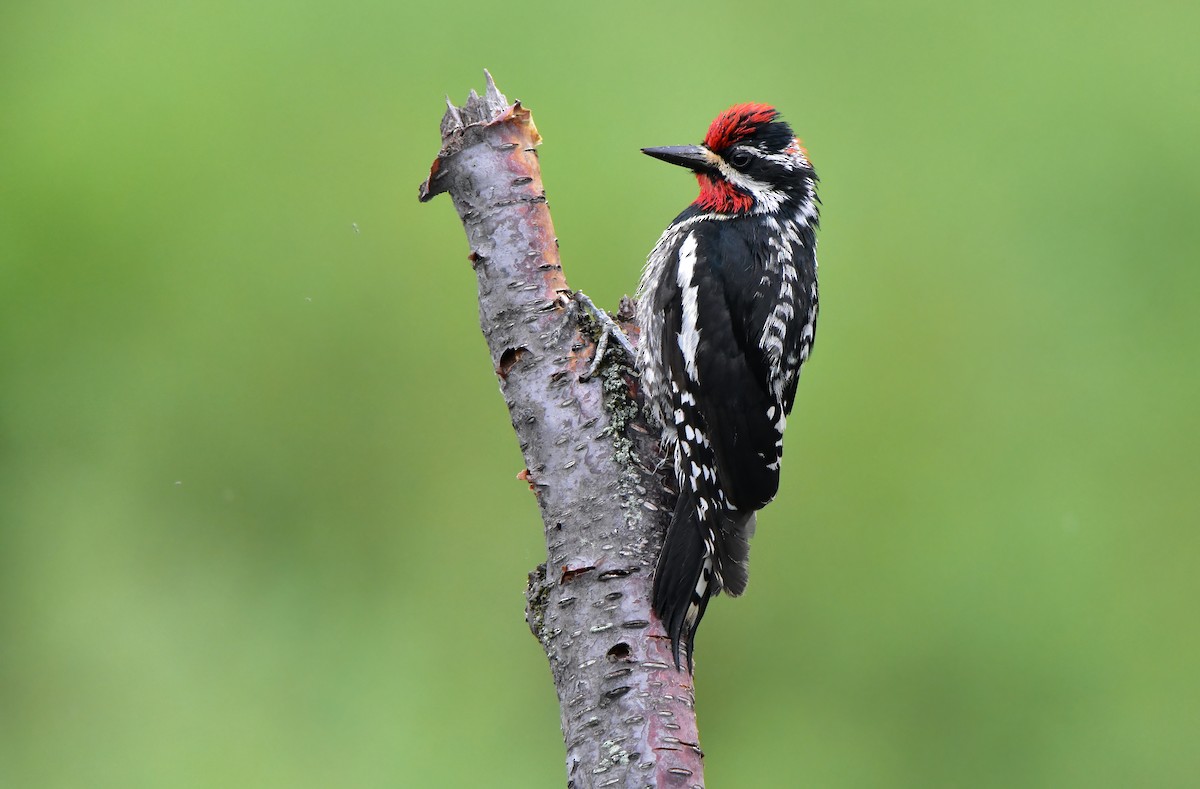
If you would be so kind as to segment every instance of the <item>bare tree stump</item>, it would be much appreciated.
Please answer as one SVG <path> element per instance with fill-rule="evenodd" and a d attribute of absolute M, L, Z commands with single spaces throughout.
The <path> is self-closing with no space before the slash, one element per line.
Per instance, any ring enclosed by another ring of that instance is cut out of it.
<path fill-rule="evenodd" d="M 541 141 L 529 112 L 518 102 L 510 104 L 488 75 L 485 95 L 471 94 L 463 108 L 449 104 L 441 125 L 442 147 L 419 194 L 423 202 L 444 191 L 450 195 L 462 221 L 471 249 L 469 257 L 477 274 L 480 323 L 527 467 L 519 477 L 530 484 L 544 521 L 548 560 L 529 575 L 527 622 L 547 654 L 560 705 L 569 787 L 703 787 L 691 675 L 674 669 L 669 638 L 651 609 L 652 573 L 674 498 L 657 470 L 663 466 L 655 427 L 647 421 L 638 398 L 636 372 L 618 349 L 609 350 L 595 377 L 583 380 L 595 353 L 596 321 L 572 298 L 562 269 L 535 148 Z M 628 333 L 634 333 L 627 302 L 618 318 Z"/>

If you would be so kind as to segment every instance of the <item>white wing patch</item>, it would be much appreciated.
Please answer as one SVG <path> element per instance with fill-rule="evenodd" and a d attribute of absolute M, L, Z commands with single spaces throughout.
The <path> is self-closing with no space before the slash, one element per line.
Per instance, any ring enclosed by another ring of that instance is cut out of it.
<path fill-rule="evenodd" d="M 678 343 L 683 355 L 686 372 L 693 382 L 699 382 L 696 355 L 700 337 L 700 330 L 698 326 L 698 288 L 695 283 L 694 270 L 696 261 L 697 241 L 694 233 L 688 235 L 681 244 L 678 257 L 677 282 L 681 290 L 683 310 L 681 328 L 678 334 Z"/>

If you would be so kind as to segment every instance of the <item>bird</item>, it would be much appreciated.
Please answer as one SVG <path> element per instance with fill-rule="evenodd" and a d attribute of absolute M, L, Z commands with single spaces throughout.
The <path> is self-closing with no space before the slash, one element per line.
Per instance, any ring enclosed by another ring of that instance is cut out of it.
<path fill-rule="evenodd" d="M 747 586 L 749 549 L 758 511 L 775 497 L 779 484 L 784 430 L 795 399 L 800 369 L 812 352 L 818 313 L 816 234 L 819 222 L 818 177 L 800 140 L 775 107 L 758 102 L 732 105 L 715 118 L 700 145 L 642 148 L 643 154 L 692 170 L 699 183 L 699 196 L 669 224 L 648 257 L 638 288 L 637 318 L 642 331 L 635 361 L 648 407 L 661 426 L 664 454 L 671 459 L 678 495 L 654 574 L 652 603 L 669 636 L 676 670 L 681 670 L 681 652 L 686 653 L 688 672 L 694 672 L 694 637 L 710 599 L 721 592 L 740 596 Z"/>

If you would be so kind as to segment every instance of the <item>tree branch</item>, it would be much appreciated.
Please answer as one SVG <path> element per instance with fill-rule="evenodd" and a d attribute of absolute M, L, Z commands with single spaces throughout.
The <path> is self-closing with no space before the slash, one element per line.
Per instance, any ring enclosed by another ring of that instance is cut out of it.
<path fill-rule="evenodd" d="M 529 575 L 527 620 L 548 658 L 560 705 L 569 787 L 703 787 L 691 675 L 674 670 L 669 639 L 651 608 L 652 573 L 673 499 L 658 471 L 663 465 L 655 428 L 644 418 L 631 361 L 612 346 L 594 377 L 586 377 L 595 349 L 595 322 L 571 295 L 562 269 L 535 149 L 541 141 L 529 112 L 518 102 L 510 104 L 487 74 L 488 87 L 482 98 L 473 91 L 463 108 L 450 105 L 441 124 L 442 148 L 419 192 L 423 202 L 444 191 L 454 200 L 471 248 L 470 259 L 477 274 L 481 326 L 527 467 L 520 476 L 533 490 L 544 521 L 548 560 Z M 634 332 L 628 302 L 618 317 L 627 332 Z"/>

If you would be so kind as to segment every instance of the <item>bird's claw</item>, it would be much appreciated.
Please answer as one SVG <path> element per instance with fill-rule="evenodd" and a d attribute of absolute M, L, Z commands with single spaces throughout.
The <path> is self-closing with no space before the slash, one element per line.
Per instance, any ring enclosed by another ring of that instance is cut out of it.
<path fill-rule="evenodd" d="M 626 335 L 609 315 L 597 307 L 587 295 L 581 292 L 574 292 L 572 299 L 588 311 L 601 327 L 601 332 L 598 339 L 595 353 L 587 371 L 579 377 L 581 381 L 586 381 L 594 377 L 607 351 L 611 340 L 615 340 L 625 353 L 631 364 L 636 358 L 636 351 Z"/>

